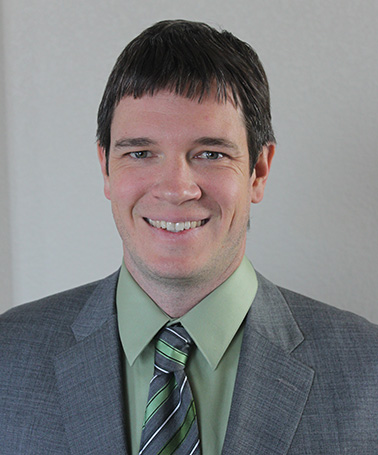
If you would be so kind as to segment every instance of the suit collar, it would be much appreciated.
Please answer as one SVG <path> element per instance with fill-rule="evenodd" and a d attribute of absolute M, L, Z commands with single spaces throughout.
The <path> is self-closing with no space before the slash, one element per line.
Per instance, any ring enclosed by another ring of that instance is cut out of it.
<path fill-rule="evenodd" d="M 117 272 L 99 283 L 71 327 L 77 342 L 69 348 L 55 357 L 55 368 L 57 387 L 67 437 L 72 455 L 110 455 L 115 453 L 126 454 L 126 440 L 125 435 L 123 383 L 122 378 L 122 355 L 119 340 L 115 310 L 115 292 L 118 275 Z"/>
<path fill-rule="evenodd" d="M 119 270 L 103 280 L 101 280 L 83 307 L 78 316 L 72 325 L 72 330 L 77 341 L 79 341 L 85 338 L 95 331 L 110 318 L 116 314 L 115 301 L 116 288 L 119 275 Z"/>
<path fill-rule="evenodd" d="M 247 322 L 248 329 L 255 331 L 285 352 L 290 353 L 305 339 L 294 318 L 290 309 L 278 288 L 272 283 L 256 271 L 258 279 L 258 291 L 252 305 Z"/>
<path fill-rule="evenodd" d="M 292 354 L 296 347 L 302 342 L 304 338 L 287 304 L 278 288 L 258 274 L 259 288 L 255 299 L 247 317 L 229 420 L 222 455 L 230 455 L 236 453 L 283 455 L 287 453 L 302 415 L 312 383 L 314 374 L 312 369 L 298 361 Z"/>

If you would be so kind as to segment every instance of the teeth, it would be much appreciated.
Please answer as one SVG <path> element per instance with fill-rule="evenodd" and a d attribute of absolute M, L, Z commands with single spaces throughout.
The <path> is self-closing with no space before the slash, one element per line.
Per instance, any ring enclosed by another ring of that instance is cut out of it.
<path fill-rule="evenodd" d="M 171 231 L 169 232 L 174 232 L 175 230 L 175 223 L 169 222 L 167 222 L 166 230 Z"/>
<path fill-rule="evenodd" d="M 180 232 L 184 230 L 194 229 L 195 228 L 201 226 L 205 224 L 205 220 L 195 221 L 175 222 L 177 223 L 166 221 L 157 221 L 146 218 L 149 224 L 157 228 L 163 229 L 167 230 L 171 232 Z"/>

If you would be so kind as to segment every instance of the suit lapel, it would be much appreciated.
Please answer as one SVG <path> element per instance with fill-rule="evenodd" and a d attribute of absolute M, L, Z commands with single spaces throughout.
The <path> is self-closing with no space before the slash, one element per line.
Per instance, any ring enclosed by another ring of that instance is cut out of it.
<path fill-rule="evenodd" d="M 287 453 L 304 409 L 312 383 L 314 373 L 312 369 L 295 359 L 290 353 L 303 341 L 303 337 L 286 303 L 278 289 L 258 274 L 259 282 L 259 289 L 246 321 L 230 416 L 222 454 L 229 455 L 237 453 L 253 455 L 283 455 Z"/>
<path fill-rule="evenodd" d="M 56 380 L 66 432 L 72 455 L 95 455 L 126 454 L 126 447 L 124 415 L 124 402 L 122 376 L 122 358 L 114 306 L 115 290 L 118 274 L 102 282 L 98 286 L 72 326 L 73 332 L 77 341 L 73 346 L 57 355 L 55 359 Z"/>

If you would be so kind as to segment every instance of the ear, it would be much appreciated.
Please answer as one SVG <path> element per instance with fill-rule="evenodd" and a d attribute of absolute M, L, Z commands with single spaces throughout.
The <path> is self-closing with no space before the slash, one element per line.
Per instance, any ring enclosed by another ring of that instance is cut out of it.
<path fill-rule="evenodd" d="M 106 154 L 105 150 L 98 142 L 97 144 L 97 148 L 98 158 L 99 160 L 104 181 L 104 193 L 106 198 L 110 200 L 110 187 L 109 176 L 107 171 L 106 158 Z"/>
<path fill-rule="evenodd" d="M 271 164 L 275 151 L 275 144 L 269 144 L 264 146 L 259 156 L 252 175 L 251 202 L 256 203 L 260 202 L 263 198 L 264 192 L 265 187 L 270 170 Z"/>

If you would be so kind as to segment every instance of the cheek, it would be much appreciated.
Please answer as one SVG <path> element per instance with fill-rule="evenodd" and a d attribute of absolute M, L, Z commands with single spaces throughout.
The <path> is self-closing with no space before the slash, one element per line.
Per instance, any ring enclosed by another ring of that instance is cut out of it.
<path fill-rule="evenodd" d="M 250 188 L 246 182 L 233 181 L 230 179 L 221 186 L 218 186 L 216 193 L 219 205 L 223 208 L 223 210 L 233 214 L 233 216 L 242 213 L 249 212 L 250 205 L 251 193 Z"/>
<path fill-rule="evenodd" d="M 139 174 L 137 176 L 132 172 L 114 174 L 109 187 L 109 197 L 113 205 L 115 204 L 119 207 L 123 207 L 124 208 L 129 207 L 130 211 L 136 203 L 148 192 L 146 179 Z"/>

